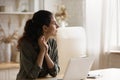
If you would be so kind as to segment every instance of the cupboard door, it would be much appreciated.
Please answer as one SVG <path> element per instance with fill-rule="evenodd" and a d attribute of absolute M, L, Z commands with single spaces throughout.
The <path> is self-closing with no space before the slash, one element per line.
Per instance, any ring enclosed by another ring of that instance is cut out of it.
<path fill-rule="evenodd" d="M 0 80 L 10 80 L 9 77 L 8 70 L 0 70 Z"/>
<path fill-rule="evenodd" d="M 17 72 L 18 74 L 19 69 L 9 69 L 9 80 L 16 80 Z"/>

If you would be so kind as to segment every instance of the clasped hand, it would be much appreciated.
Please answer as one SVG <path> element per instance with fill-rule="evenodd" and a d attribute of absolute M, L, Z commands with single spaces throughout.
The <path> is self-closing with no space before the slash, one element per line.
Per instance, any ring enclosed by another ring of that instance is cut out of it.
<path fill-rule="evenodd" d="M 39 38 L 38 43 L 39 47 L 41 52 L 48 53 L 48 45 L 46 39 L 45 41 L 45 36 L 43 36 Z"/>

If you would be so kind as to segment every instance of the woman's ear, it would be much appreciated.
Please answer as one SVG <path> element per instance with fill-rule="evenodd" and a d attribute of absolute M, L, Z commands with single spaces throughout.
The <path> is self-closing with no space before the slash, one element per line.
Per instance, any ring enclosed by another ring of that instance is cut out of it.
<path fill-rule="evenodd" d="M 43 31 L 46 32 L 47 32 L 48 28 L 46 25 L 43 25 Z"/>

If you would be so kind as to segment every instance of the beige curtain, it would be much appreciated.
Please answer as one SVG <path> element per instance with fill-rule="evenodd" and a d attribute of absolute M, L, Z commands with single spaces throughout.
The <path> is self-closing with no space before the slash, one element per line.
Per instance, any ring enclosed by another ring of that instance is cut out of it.
<path fill-rule="evenodd" d="M 86 24 L 87 40 L 87 50 L 88 54 L 94 54 L 95 56 L 95 60 L 92 68 L 95 69 L 97 69 L 109 67 L 109 57 L 108 57 L 110 53 L 111 50 L 119 49 L 120 51 L 120 0 L 86 0 Z"/>
<path fill-rule="evenodd" d="M 100 67 L 102 68 L 109 67 L 109 56 L 110 52 L 114 50 L 119 49 L 120 43 L 120 0 L 103 0 L 102 17 L 102 33 L 101 31 L 102 37 L 101 35 L 102 40 L 101 45 L 102 43 L 101 48 L 101 58 L 100 63 L 101 63 Z"/>

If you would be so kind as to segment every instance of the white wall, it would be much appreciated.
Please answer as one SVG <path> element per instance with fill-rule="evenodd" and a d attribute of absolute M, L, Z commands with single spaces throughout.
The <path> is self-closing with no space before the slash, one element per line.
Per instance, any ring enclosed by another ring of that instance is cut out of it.
<path fill-rule="evenodd" d="M 82 18 L 85 18 L 85 11 L 84 13 L 85 7 L 85 0 L 63 0 L 63 5 L 64 3 L 68 12 L 69 16 L 68 20 L 69 26 L 83 26 L 84 24 L 84 19 Z"/>
<path fill-rule="evenodd" d="M 61 0 L 44 0 L 44 9 L 52 11 L 52 12 L 56 12 L 57 8 L 57 5 L 60 4 L 61 4 Z"/>
<path fill-rule="evenodd" d="M 44 0 L 44 9 L 52 11 L 52 12 L 56 12 L 57 8 L 57 4 L 58 5 L 62 4 L 65 5 L 66 8 L 69 16 L 68 19 L 68 26 L 83 26 L 84 24 L 84 19 L 83 19 L 85 16 L 84 11 L 85 9 L 84 8 L 85 4 L 84 6 L 85 2 L 85 0 Z"/>

